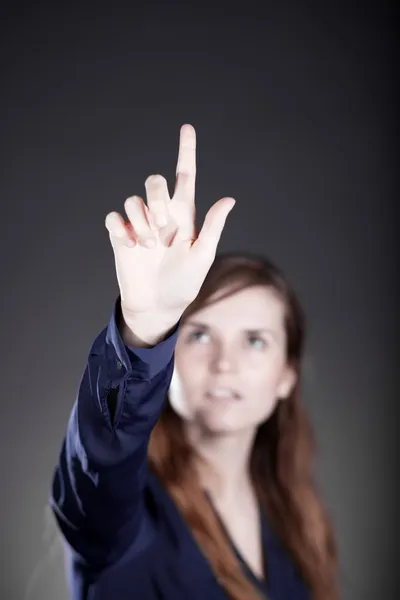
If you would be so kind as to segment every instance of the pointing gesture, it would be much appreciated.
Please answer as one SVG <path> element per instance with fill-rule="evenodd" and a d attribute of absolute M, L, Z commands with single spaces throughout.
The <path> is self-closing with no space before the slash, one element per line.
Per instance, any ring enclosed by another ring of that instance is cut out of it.
<path fill-rule="evenodd" d="M 145 182 L 147 205 L 138 195 L 125 200 L 125 209 L 128 219 L 127 223 L 119 213 L 112 212 L 107 215 L 105 225 L 109 232 L 115 260 L 117 278 L 120 290 L 122 311 L 125 315 L 136 316 L 140 314 L 153 315 L 175 315 L 179 318 L 186 308 L 196 297 L 214 259 L 226 219 L 235 202 L 232 198 L 223 198 L 211 206 L 199 234 L 196 227 L 195 194 L 196 166 L 196 133 L 191 125 L 183 125 L 181 129 L 174 195 L 170 199 L 166 179 L 159 175 L 151 175 Z"/>

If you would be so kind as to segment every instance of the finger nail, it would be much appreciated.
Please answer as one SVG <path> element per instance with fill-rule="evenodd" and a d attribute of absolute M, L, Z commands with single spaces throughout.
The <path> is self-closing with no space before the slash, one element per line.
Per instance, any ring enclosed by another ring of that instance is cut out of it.
<path fill-rule="evenodd" d="M 155 240 L 151 238 L 148 238 L 145 242 L 145 246 L 148 248 L 152 248 L 155 247 Z"/>

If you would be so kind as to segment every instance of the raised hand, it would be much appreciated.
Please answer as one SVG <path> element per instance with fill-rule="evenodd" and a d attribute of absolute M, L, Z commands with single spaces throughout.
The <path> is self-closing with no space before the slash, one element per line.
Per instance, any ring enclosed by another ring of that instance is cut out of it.
<path fill-rule="evenodd" d="M 173 197 L 170 199 L 166 179 L 160 175 L 151 175 L 145 182 L 147 205 L 139 195 L 128 198 L 124 204 L 128 222 L 117 212 L 108 213 L 105 221 L 114 253 L 117 278 L 120 290 L 122 312 L 126 319 L 142 314 L 149 315 L 173 315 L 179 317 L 196 297 L 214 259 L 227 216 L 236 202 L 231 198 L 222 198 L 210 207 L 199 234 L 196 227 L 195 194 L 196 164 L 196 134 L 192 125 L 183 125 L 180 132 L 180 140 L 176 174 L 176 183 Z"/>

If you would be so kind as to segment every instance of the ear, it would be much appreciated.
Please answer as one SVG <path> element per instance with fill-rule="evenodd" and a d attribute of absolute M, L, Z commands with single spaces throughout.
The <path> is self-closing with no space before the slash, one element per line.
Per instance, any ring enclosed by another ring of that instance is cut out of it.
<path fill-rule="evenodd" d="M 277 395 L 279 399 L 287 399 L 290 395 L 295 385 L 297 380 L 297 376 L 293 368 L 289 367 L 286 367 L 281 379 L 280 383 L 278 385 Z"/>

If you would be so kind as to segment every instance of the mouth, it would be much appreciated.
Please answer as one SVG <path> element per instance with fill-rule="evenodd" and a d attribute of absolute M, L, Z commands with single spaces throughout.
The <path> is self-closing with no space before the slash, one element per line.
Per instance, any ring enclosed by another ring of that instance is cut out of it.
<path fill-rule="evenodd" d="M 208 400 L 216 402 L 227 401 L 237 401 L 241 399 L 241 395 L 235 390 L 231 388 L 227 387 L 214 387 L 207 390 L 205 395 Z"/>

